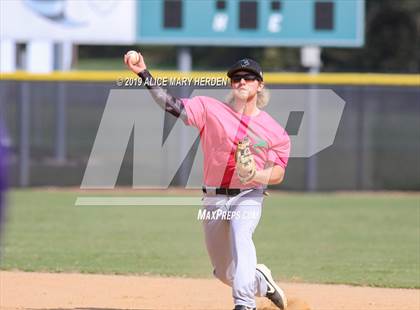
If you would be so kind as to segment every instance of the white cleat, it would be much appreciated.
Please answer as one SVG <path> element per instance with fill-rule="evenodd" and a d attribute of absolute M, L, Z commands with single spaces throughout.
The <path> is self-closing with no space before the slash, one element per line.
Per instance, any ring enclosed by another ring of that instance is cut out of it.
<path fill-rule="evenodd" d="M 279 309 L 285 310 L 287 307 L 287 299 L 284 292 L 276 283 L 272 277 L 271 271 L 268 267 L 263 264 L 257 264 L 256 269 L 258 271 L 263 275 L 266 280 L 267 284 L 267 290 L 266 297 L 270 299 Z"/>

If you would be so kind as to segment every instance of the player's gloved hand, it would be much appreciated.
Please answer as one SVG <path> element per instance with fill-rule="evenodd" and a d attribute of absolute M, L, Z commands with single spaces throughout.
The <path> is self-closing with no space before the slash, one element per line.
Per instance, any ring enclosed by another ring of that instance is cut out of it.
<path fill-rule="evenodd" d="M 236 171 L 238 177 L 241 183 L 244 184 L 251 182 L 255 176 L 256 172 L 256 166 L 255 161 L 253 155 L 251 151 L 251 142 L 248 137 L 244 137 L 242 140 L 238 141 L 237 149 L 235 153 Z"/>

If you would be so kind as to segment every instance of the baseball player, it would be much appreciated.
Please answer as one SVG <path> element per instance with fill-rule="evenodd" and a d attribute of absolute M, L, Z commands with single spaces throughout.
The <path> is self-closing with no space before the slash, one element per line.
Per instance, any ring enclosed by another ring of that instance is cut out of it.
<path fill-rule="evenodd" d="M 257 264 L 256 252 L 252 237 L 261 216 L 264 188 L 269 184 L 278 184 L 283 180 L 290 150 L 290 140 L 284 129 L 267 113 L 261 109 L 267 104 L 268 98 L 264 86 L 262 69 L 256 61 L 246 58 L 238 61 L 226 72 L 231 82 L 231 96 L 224 102 L 204 96 L 182 99 L 172 96 L 156 85 L 140 53 L 140 60 L 136 63 L 130 62 L 130 56 L 126 54 L 124 60 L 129 69 L 145 81 L 151 82 L 146 86 L 150 91 L 153 98 L 163 109 L 175 116 L 181 118 L 186 125 L 193 126 L 199 130 L 204 157 L 203 204 L 203 224 L 206 246 L 213 268 L 214 276 L 231 287 L 235 310 L 256 309 L 255 296 L 266 296 L 280 309 L 287 308 L 287 300 L 283 291 L 274 281 L 270 270 L 264 264 Z"/>

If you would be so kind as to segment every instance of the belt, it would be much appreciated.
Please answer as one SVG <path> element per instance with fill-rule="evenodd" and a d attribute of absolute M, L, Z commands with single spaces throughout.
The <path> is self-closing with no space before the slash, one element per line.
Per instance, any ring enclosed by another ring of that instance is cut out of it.
<path fill-rule="evenodd" d="M 236 196 L 240 194 L 240 193 L 244 191 L 248 191 L 250 189 L 228 188 L 218 188 L 202 186 L 202 190 L 204 194 L 211 194 L 231 196 Z M 269 193 L 264 189 L 254 189 L 255 193 L 259 193 L 264 195 L 265 196 L 269 196 Z"/>
<path fill-rule="evenodd" d="M 249 189 L 230 188 L 207 188 L 203 186 L 202 189 L 203 193 L 207 194 L 207 193 L 211 191 L 217 195 L 235 196 L 240 194 L 243 190 L 244 191 Z"/>

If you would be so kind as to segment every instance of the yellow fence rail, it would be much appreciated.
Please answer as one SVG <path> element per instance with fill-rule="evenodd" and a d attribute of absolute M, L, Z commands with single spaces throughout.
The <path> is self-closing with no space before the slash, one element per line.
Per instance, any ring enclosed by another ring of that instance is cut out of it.
<path fill-rule="evenodd" d="M 384 74 L 362 73 L 322 73 L 315 75 L 304 73 L 265 73 L 264 80 L 267 84 L 309 84 L 332 85 L 371 85 L 394 86 L 401 86 L 420 87 L 420 74 Z M 128 71 L 81 71 L 55 72 L 47 74 L 36 74 L 19 71 L 12 73 L 0 73 L 0 80 L 29 81 L 64 81 L 85 82 L 89 81 L 94 82 L 112 82 L 122 78 L 136 77 Z M 201 78 L 226 78 L 226 72 L 204 71 L 195 71 L 187 73 L 176 71 L 167 71 L 153 70 L 152 73 L 155 77 L 180 78 L 187 77 L 196 79 Z"/>

